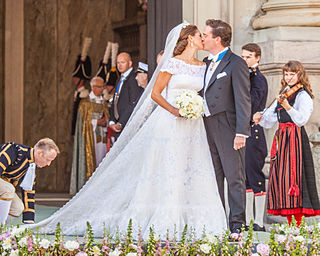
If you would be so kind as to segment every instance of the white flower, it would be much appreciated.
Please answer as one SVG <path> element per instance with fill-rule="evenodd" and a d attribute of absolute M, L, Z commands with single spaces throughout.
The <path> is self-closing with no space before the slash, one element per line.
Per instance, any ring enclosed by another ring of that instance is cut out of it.
<path fill-rule="evenodd" d="M 100 255 L 100 250 L 96 245 L 95 247 L 94 245 L 93 250 L 94 255 Z"/>
<path fill-rule="evenodd" d="M 27 246 L 27 237 L 23 237 L 23 239 L 22 237 L 18 243 L 21 247 L 23 247 Z"/>
<path fill-rule="evenodd" d="M 137 256 L 137 253 L 131 253 L 133 252 L 126 254 L 126 256 Z"/>
<path fill-rule="evenodd" d="M 215 244 L 219 242 L 219 240 L 216 236 L 212 235 L 211 236 L 210 234 L 206 236 L 206 239 L 208 243 Z"/>
<path fill-rule="evenodd" d="M 284 235 L 279 235 L 277 238 L 277 242 L 280 243 L 284 243 L 286 241 L 287 237 Z"/>
<path fill-rule="evenodd" d="M 42 239 L 40 243 L 40 247 L 45 249 L 49 249 L 48 248 L 50 245 L 50 241 L 46 239 Z"/>
<path fill-rule="evenodd" d="M 130 247 L 131 248 L 135 250 L 139 249 L 138 248 L 135 244 L 131 244 L 129 245 Z"/>
<path fill-rule="evenodd" d="M 211 248 L 212 247 L 208 244 L 201 244 L 200 247 L 201 251 L 205 253 L 206 254 L 208 254 L 210 252 Z"/>
<path fill-rule="evenodd" d="M 25 228 L 20 228 L 14 227 L 10 232 L 11 235 L 14 236 L 19 237 L 25 230 Z"/>
<path fill-rule="evenodd" d="M 121 250 L 120 252 L 117 248 L 115 250 L 109 253 L 109 256 L 119 256 L 121 254 Z"/>
<path fill-rule="evenodd" d="M 17 248 L 16 250 L 12 250 L 9 255 L 10 256 L 19 256 L 19 251 Z"/>
<path fill-rule="evenodd" d="M 294 240 L 298 242 L 303 242 L 304 241 L 304 237 L 300 235 L 295 237 L 294 236 Z"/>
<path fill-rule="evenodd" d="M 64 245 L 65 248 L 70 251 L 73 251 L 79 248 L 79 243 L 75 241 L 67 241 Z"/>
<path fill-rule="evenodd" d="M 255 254 L 252 254 L 252 256 L 261 256 L 257 253 L 253 253 Z"/>
<path fill-rule="evenodd" d="M 87 253 L 82 251 L 81 251 L 77 253 L 76 256 L 87 256 Z"/>
<path fill-rule="evenodd" d="M 2 245 L 2 246 L 4 250 L 11 249 L 11 238 L 9 237 L 5 239 Z"/>
<path fill-rule="evenodd" d="M 186 90 L 182 90 L 182 92 L 175 98 L 177 107 L 179 108 L 179 112 L 181 116 L 185 117 L 187 119 L 196 119 L 200 118 L 203 112 L 204 112 L 203 99 L 201 96 L 199 96 L 195 90 L 191 90 L 187 89 Z"/>
<path fill-rule="evenodd" d="M 260 255 L 265 256 L 269 255 L 270 251 L 269 245 L 267 244 L 266 244 L 261 243 L 257 245 L 257 251 Z"/>

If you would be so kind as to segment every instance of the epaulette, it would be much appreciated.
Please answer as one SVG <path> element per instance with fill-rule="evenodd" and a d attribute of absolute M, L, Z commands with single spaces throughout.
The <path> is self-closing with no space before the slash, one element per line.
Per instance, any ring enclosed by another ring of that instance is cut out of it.
<path fill-rule="evenodd" d="M 19 145 L 15 144 L 14 142 L 10 142 L 10 144 L 16 148 L 17 152 L 17 157 L 15 161 L 14 160 L 13 164 L 17 164 L 21 162 L 23 158 L 23 152 Z"/>

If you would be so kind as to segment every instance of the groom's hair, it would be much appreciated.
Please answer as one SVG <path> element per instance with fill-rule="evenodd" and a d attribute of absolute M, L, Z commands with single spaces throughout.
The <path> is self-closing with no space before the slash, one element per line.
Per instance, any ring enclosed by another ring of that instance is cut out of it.
<path fill-rule="evenodd" d="M 232 37 L 232 31 L 231 26 L 227 23 L 221 20 L 209 19 L 206 21 L 206 25 L 211 27 L 212 31 L 212 34 L 214 38 L 216 37 L 220 37 L 221 39 L 221 44 L 225 47 L 230 46 L 230 44 Z"/>

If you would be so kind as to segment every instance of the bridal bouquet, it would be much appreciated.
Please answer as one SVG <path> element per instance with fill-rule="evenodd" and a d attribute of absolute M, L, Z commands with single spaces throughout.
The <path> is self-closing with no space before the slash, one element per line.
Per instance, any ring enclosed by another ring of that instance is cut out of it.
<path fill-rule="evenodd" d="M 204 111 L 203 98 L 200 96 L 198 94 L 195 90 L 188 89 L 184 89 L 176 98 L 176 104 L 179 109 L 179 114 L 187 119 L 196 119 L 200 118 Z"/>

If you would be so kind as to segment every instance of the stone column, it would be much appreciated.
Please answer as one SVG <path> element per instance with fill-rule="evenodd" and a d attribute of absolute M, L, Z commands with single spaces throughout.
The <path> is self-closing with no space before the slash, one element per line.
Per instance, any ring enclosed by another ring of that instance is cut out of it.
<path fill-rule="evenodd" d="M 309 139 L 313 146 L 312 148 L 312 152 L 314 161 L 314 165 L 316 177 L 316 180 L 317 190 L 319 198 L 320 198 L 320 132 L 318 132 L 311 134 L 309 137 Z"/>
<path fill-rule="evenodd" d="M 253 42 L 258 43 L 262 49 L 262 56 L 260 66 L 261 70 L 267 78 L 269 87 L 267 106 L 275 97 L 279 91 L 283 65 L 290 60 L 297 60 L 303 63 L 308 75 L 315 96 L 314 105 L 314 110 L 317 110 L 320 106 L 319 95 L 320 97 L 320 89 L 317 85 L 320 77 L 320 40 L 319 36 L 320 32 L 320 2 L 312 0 L 269 0 L 263 3 L 261 7 L 252 18 L 251 22 L 253 30 Z M 317 177 L 319 181 L 320 141 L 320 134 L 317 135 L 313 134 L 310 139 L 314 143 L 313 154 Z M 314 111 L 311 117 L 306 126 L 307 133 L 310 134 L 318 131 L 320 124 L 320 111 Z M 265 129 L 269 152 L 276 127 L 272 129 Z M 286 220 L 283 218 L 272 216 L 267 216 L 266 223 L 282 222 Z M 266 164 L 267 169 L 270 164 Z"/>
<path fill-rule="evenodd" d="M 315 0 L 269 0 L 261 6 L 260 14 L 252 18 L 252 26 L 254 30 L 253 37 L 253 41 L 259 44 L 262 49 L 261 70 L 266 75 L 269 86 L 268 105 L 279 91 L 282 74 L 281 69 L 285 63 L 291 60 L 297 60 L 303 63 L 307 71 L 312 88 L 315 95 L 314 105 L 314 109 L 318 109 L 320 105 L 319 97 L 320 93 L 320 88 L 317 86 L 320 75 L 320 40 L 319 36 L 320 32 L 320 2 Z M 318 130 L 320 123 L 320 112 L 315 110 L 305 128 L 309 134 Z M 266 131 L 269 144 L 270 146 L 274 130 Z"/>
<path fill-rule="evenodd" d="M 269 0 L 263 4 L 261 10 L 266 13 L 260 16 L 254 20 L 253 25 L 253 29 L 260 29 L 272 27 L 287 26 L 320 26 L 320 17 L 319 13 L 320 7 L 320 2 L 316 0 Z"/>
<path fill-rule="evenodd" d="M 5 5 L 6 12 L 5 19 L 5 97 L 5 141 L 15 141 L 23 144 L 23 92 L 24 84 L 23 86 L 24 78 L 24 0 L 6 0 Z"/>

